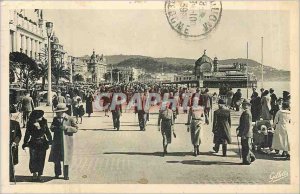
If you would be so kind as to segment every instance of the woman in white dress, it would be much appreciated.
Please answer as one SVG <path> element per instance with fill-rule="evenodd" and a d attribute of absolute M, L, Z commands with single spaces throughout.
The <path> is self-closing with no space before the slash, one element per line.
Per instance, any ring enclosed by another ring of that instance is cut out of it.
<path fill-rule="evenodd" d="M 281 150 L 283 151 L 282 156 L 285 156 L 288 160 L 290 157 L 290 153 L 289 155 L 290 148 L 288 136 L 288 133 L 290 133 L 291 127 L 291 119 L 289 103 L 287 102 L 283 102 L 282 105 L 282 110 L 279 110 L 276 115 L 275 118 L 274 123 L 275 131 L 273 136 L 272 147 L 273 149 L 277 150 Z"/>

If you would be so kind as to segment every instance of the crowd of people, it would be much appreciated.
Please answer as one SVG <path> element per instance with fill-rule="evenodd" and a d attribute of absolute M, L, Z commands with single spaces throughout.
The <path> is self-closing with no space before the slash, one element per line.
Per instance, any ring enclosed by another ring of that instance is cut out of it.
<path fill-rule="evenodd" d="M 113 128 L 117 131 L 121 129 L 120 118 L 124 110 L 131 110 L 133 104 L 133 112 L 138 115 L 138 123 L 140 131 L 145 131 L 150 117 L 151 107 L 159 107 L 158 128 L 162 135 L 163 157 L 168 153 L 168 146 L 172 141 L 172 137 L 177 137 L 174 128 L 175 122 L 180 111 L 187 115 L 186 129 L 190 134 L 195 156 L 200 155 L 201 131 L 204 125 L 208 125 L 212 119 L 212 131 L 214 135 L 213 141 L 214 145 L 212 149 L 217 153 L 222 145 L 222 156 L 227 157 L 227 144 L 232 144 L 231 133 L 232 124 L 231 119 L 232 111 L 240 111 L 241 106 L 243 110 L 236 131 L 241 140 L 242 164 L 249 165 L 255 160 L 255 155 L 252 151 L 264 149 L 268 147 L 270 152 L 274 150 L 277 154 L 282 150 L 282 155 L 288 159 L 290 150 L 288 136 L 290 129 L 290 94 L 284 90 L 282 98 L 277 98 L 273 89 L 267 90 L 261 89 L 260 96 L 254 87 L 250 100 L 243 98 L 240 88 L 234 93 L 231 88 L 220 90 L 219 94 L 211 94 L 208 88 L 198 88 L 191 90 L 186 87 L 165 86 L 157 84 L 130 83 L 107 86 L 103 85 L 98 88 L 89 88 L 85 90 L 81 88 L 59 89 L 52 99 L 52 110 L 56 114 L 49 129 L 43 111 L 36 109 L 37 104 L 28 91 L 21 101 L 21 106 L 23 126 L 26 130 L 22 149 L 29 147 L 30 155 L 29 169 L 35 181 L 41 181 L 45 162 L 46 152 L 51 144 L 49 162 L 54 162 L 54 173 L 56 178 L 63 174 L 65 180 L 69 180 L 69 166 L 72 160 L 73 146 L 73 136 L 78 130 L 78 124 L 82 124 L 84 115 L 91 117 L 97 104 L 101 104 L 102 111 L 109 117 L 108 112 L 111 111 Z M 22 137 L 20 125 L 17 121 L 10 119 L 10 145 L 11 149 L 10 166 L 10 179 L 14 181 L 14 167 L 18 162 L 18 145 Z M 213 103 L 218 103 L 218 109 L 212 113 Z M 11 114 L 17 111 L 13 105 L 10 109 Z M 61 169 L 61 162 L 63 162 L 63 173 Z"/>

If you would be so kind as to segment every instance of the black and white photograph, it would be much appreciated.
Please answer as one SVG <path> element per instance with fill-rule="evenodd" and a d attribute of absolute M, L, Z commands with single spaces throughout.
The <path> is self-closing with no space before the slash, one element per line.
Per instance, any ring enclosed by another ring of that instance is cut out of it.
<path fill-rule="evenodd" d="M 75 187 L 61 192 L 87 192 L 76 188 L 78 184 L 89 186 L 105 185 L 110 188 L 133 185 L 127 190 L 110 190 L 110 192 L 139 192 L 133 187 L 142 188 L 153 184 L 163 189 L 146 190 L 153 193 L 166 191 L 164 185 L 174 186 L 173 193 L 195 193 L 221 191 L 241 192 L 299 193 L 299 48 L 299 1 L 182 1 L 168 0 L 164 1 L 90 1 L 44 2 L 26 1 L 21 3 L 2 1 L 1 8 L 1 49 L 1 171 L 2 191 L 18 193 L 26 192 L 17 188 L 36 187 L 34 192 L 47 192 L 36 188 L 45 186 L 52 187 Z M 196 186 L 191 190 L 187 190 L 179 185 Z M 201 189 L 201 185 L 215 188 L 206 190 Z"/>

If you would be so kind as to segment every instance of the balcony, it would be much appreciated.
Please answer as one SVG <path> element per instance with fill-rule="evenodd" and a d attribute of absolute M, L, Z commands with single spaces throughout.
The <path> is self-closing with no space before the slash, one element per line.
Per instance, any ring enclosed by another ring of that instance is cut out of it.
<path fill-rule="evenodd" d="M 36 22 L 32 21 L 33 20 L 26 18 L 28 17 L 25 17 L 21 14 L 17 14 L 16 21 L 16 26 L 33 34 L 38 36 L 43 37 L 42 28 L 39 27 Z"/>

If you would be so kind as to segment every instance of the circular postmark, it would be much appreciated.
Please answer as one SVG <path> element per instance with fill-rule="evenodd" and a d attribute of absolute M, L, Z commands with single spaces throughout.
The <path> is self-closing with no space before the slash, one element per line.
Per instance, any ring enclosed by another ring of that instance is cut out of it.
<path fill-rule="evenodd" d="M 200 39 L 205 38 L 212 30 L 216 28 L 221 18 L 222 12 L 222 5 L 220 1 L 185 1 L 167 0 L 165 3 L 165 13 L 168 21 L 172 29 L 181 35 L 187 38 Z"/>

